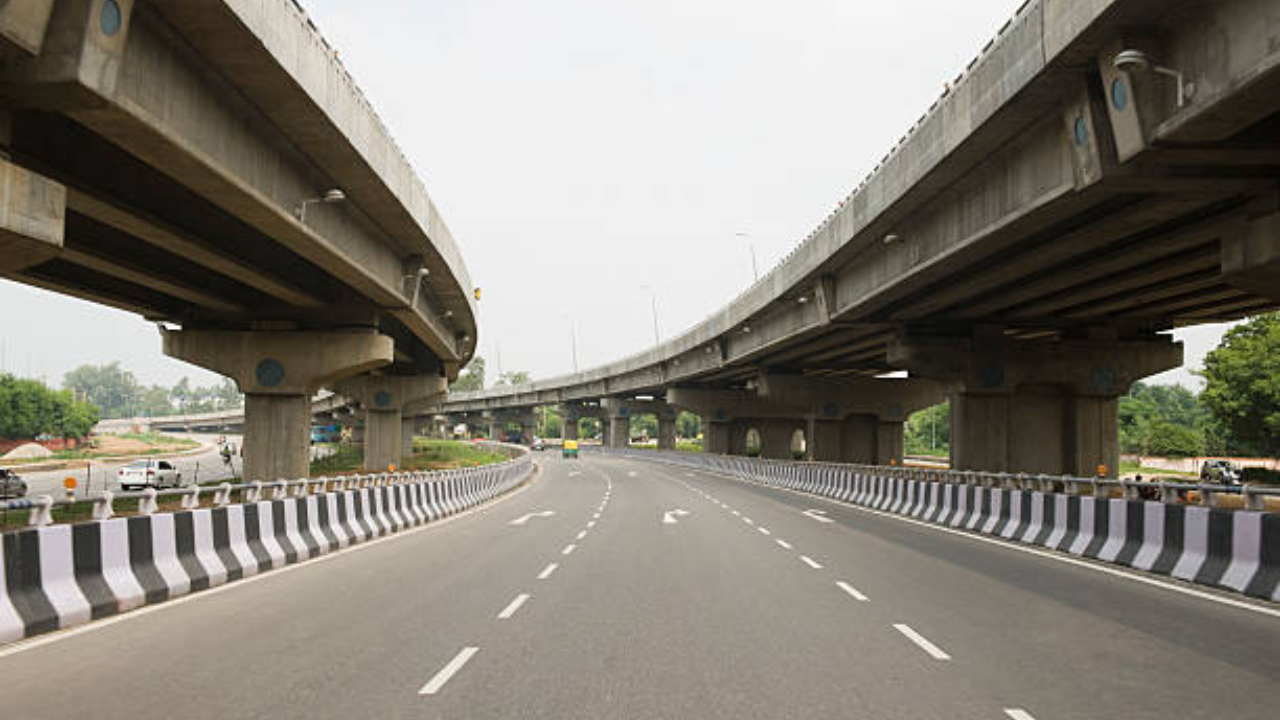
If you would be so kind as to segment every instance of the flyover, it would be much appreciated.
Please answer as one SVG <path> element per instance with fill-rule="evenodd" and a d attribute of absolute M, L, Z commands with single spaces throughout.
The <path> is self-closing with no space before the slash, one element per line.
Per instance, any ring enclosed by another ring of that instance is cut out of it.
<path fill-rule="evenodd" d="M 1171 3 L 1164 0 L 1041 0 L 1026 3 L 853 192 L 773 270 L 699 325 L 651 349 L 596 369 L 519 386 L 450 395 L 440 411 L 525 421 L 532 407 L 558 403 L 569 418 L 592 414 L 609 422 L 608 442 L 624 442 L 629 414 L 646 411 L 637 396 L 701 414 L 707 451 L 741 453 L 747 432 L 758 431 L 765 456 L 787 456 L 790 436 L 800 429 L 816 459 L 886 463 L 901 458 L 901 423 L 912 410 L 946 396 L 951 402 L 953 468 L 1087 475 L 1115 473 L 1118 465 L 1117 400 L 1136 380 L 1182 364 L 1182 348 L 1162 332 L 1178 327 L 1239 318 L 1280 306 L 1280 47 L 1276 4 L 1265 0 Z M 660 445 L 670 446 L 673 412 L 658 410 Z M 905 369 L 906 380 L 877 377 Z"/>
<path fill-rule="evenodd" d="M 369 468 L 383 468 L 403 440 L 402 409 L 437 396 L 474 353 L 477 330 L 471 284 L 459 250 L 418 176 L 329 46 L 296 2 L 246 0 L 13 0 L 0 7 L 0 273 L 3 277 L 136 313 L 159 324 L 165 353 L 233 378 L 246 396 L 246 475 L 260 480 L 306 474 L 309 400 L 322 386 L 362 401 L 370 434 Z"/>

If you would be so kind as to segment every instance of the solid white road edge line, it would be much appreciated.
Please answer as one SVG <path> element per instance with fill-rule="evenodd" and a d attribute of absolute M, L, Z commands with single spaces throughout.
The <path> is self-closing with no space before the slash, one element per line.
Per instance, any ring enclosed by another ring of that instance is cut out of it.
<path fill-rule="evenodd" d="M 527 592 L 518 595 L 498 614 L 497 618 L 501 620 L 506 620 L 513 616 L 516 612 L 530 596 Z"/>
<path fill-rule="evenodd" d="M 435 695 L 478 651 L 479 647 L 465 647 L 443 668 L 419 690 L 418 695 Z"/>
<path fill-rule="evenodd" d="M 814 569 L 821 569 L 822 565 L 805 555 L 801 555 L 800 560 L 809 566 Z"/>
<path fill-rule="evenodd" d="M 837 581 L 836 585 L 845 592 L 860 602 L 868 602 L 869 598 L 865 595 L 845 582 L 843 581 Z"/>
<path fill-rule="evenodd" d="M 1085 561 L 1073 557 L 1061 555 L 1030 546 L 932 524 L 927 522 L 832 499 L 783 488 L 760 485 L 764 487 L 847 508 L 915 525 L 935 531 L 954 535 L 976 541 L 1030 554 L 1182 594 L 1192 597 L 1270 616 L 1280 618 L 1280 609 L 1275 609 L 1178 585 L 1155 578 L 1136 574 L 1119 568 Z M 749 482 L 738 478 L 705 471 L 699 471 L 716 478 L 736 482 Z"/>
<path fill-rule="evenodd" d="M 1004 711 L 1007 716 L 1013 720 L 1036 720 L 1031 714 L 1024 710 L 1019 708 L 1005 708 Z"/>
<path fill-rule="evenodd" d="M 537 577 L 538 580 L 544 580 L 548 578 L 558 567 L 558 563 L 550 563 Z"/>
<path fill-rule="evenodd" d="M 123 613 L 62 630 L 21 641 L 0 648 L 0 659 L 39 647 L 112 626 L 116 624 L 188 603 L 292 572 L 388 542 L 440 527 L 469 516 L 490 510 L 500 505 L 499 501 L 511 498 L 532 486 L 532 480 L 527 480 L 522 485 L 504 495 L 482 504 L 441 519 L 389 535 L 334 550 L 311 559 L 231 582 L 156 604 L 148 605 Z"/>
<path fill-rule="evenodd" d="M 908 625 L 899 623 L 893 625 L 894 628 L 935 659 L 940 660 L 949 660 L 952 658 L 948 654 L 915 631 Z"/>

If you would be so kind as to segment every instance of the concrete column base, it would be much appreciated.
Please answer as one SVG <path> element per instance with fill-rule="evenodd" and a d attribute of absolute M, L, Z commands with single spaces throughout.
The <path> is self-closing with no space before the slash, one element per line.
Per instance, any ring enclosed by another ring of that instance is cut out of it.
<path fill-rule="evenodd" d="M 309 476 L 310 400 L 315 391 L 327 382 L 392 362 L 393 342 L 390 337 L 367 333 L 182 331 L 162 331 L 164 354 L 231 377 L 246 396 L 244 450 L 244 473 L 247 480 L 271 481 L 282 478 L 295 479 Z"/>
<path fill-rule="evenodd" d="M 401 444 L 400 455 L 402 458 L 412 456 L 414 452 L 413 441 L 416 434 L 416 419 L 412 417 L 401 417 Z"/>
<path fill-rule="evenodd" d="M 563 417 L 561 436 L 565 440 L 579 440 L 579 427 L 578 422 L 580 420 L 576 417 Z"/>
<path fill-rule="evenodd" d="M 399 466 L 401 454 L 401 417 L 398 410 L 388 411 L 377 411 L 369 410 L 366 416 L 366 439 L 364 445 L 364 470 L 371 472 L 387 472 L 390 466 Z"/>
<path fill-rule="evenodd" d="M 703 443 L 703 452 L 717 454 L 730 454 L 730 423 L 726 422 L 715 421 L 709 417 L 702 417 Z"/>
<path fill-rule="evenodd" d="M 604 438 L 607 445 L 614 448 L 625 448 L 629 446 L 630 440 L 630 421 L 629 417 L 611 417 L 606 419 L 605 438 Z"/>
<path fill-rule="evenodd" d="M 657 440 L 659 449 L 666 450 L 674 450 L 676 447 L 676 423 L 674 418 L 669 418 L 659 415 L 658 420 L 658 435 Z"/>

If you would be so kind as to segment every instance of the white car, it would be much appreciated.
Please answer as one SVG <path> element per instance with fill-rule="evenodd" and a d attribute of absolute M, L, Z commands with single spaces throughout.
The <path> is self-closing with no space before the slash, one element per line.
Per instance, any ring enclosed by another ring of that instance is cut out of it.
<path fill-rule="evenodd" d="M 118 472 L 118 480 L 122 490 L 127 491 L 150 487 L 160 488 L 167 487 L 180 487 L 182 479 L 181 474 L 171 463 L 161 460 L 136 460 L 122 467 Z"/>

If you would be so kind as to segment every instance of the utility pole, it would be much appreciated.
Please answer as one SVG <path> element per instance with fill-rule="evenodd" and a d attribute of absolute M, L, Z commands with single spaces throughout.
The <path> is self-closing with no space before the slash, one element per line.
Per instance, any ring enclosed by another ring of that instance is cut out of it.
<path fill-rule="evenodd" d="M 645 285 L 640 288 L 649 292 L 651 299 L 651 306 L 655 346 L 660 344 L 660 338 L 656 305 L 656 292 L 651 286 Z"/>
<path fill-rule="evenodd" d="M 741 232 L 737 232 L 734 236 L 748 239 L 748 246 L 751 254 L 753 275 L 753 282 L 758 282 L 759 276 L 756 256 L 753 243 L 750 239 L 749 233 Z"/>

